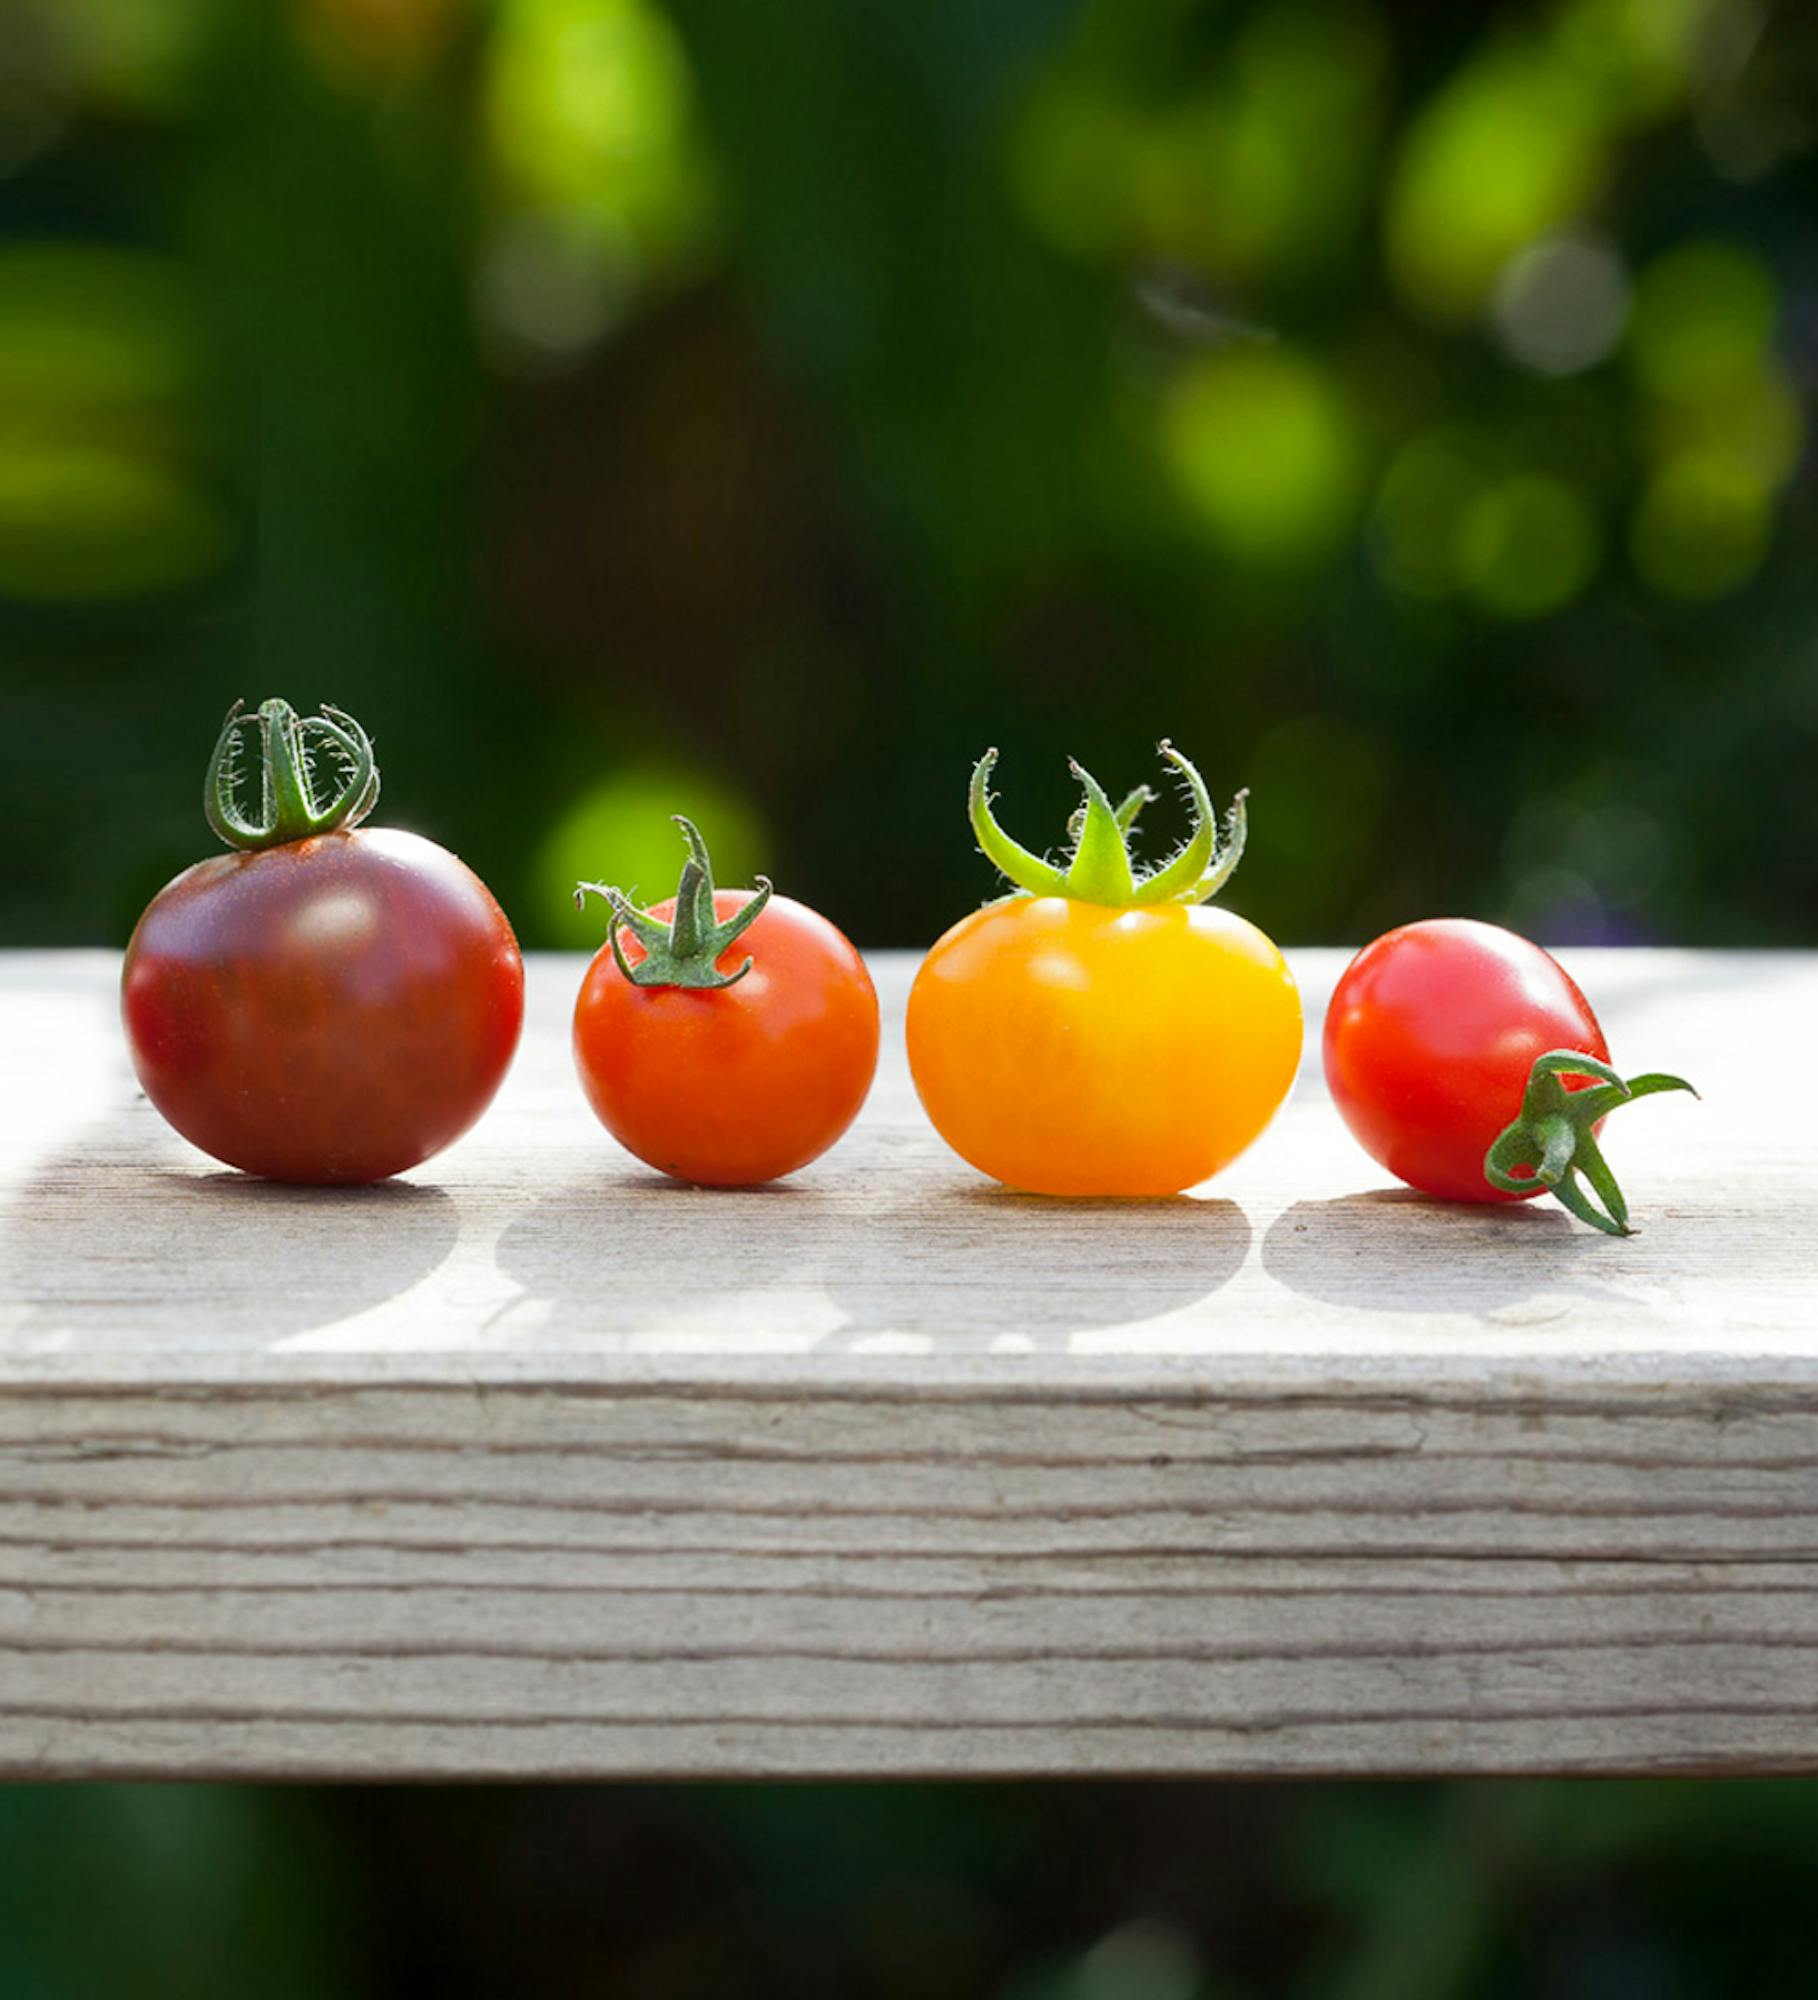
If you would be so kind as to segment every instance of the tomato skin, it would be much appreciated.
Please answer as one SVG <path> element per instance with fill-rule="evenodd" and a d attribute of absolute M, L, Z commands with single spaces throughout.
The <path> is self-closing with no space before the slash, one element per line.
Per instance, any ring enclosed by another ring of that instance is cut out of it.
<path fill-rule="evenodd" d="M 1029 1193 L 1149 1197 L 1177 1193 L 1216 1174 L 1261 1134 L 1291 1087 L 1301 1052 L 1302 1018 L 1298 989 L 1277 947 L 1247 921 L 1217 907 L 1174 905 L 1122 909 L 1061 897 L 1024 894 L 986 906 L 947 931 L 925 958 L 910 993 L 907 1022 L 909 1065 L 924 1108 L 947 1143 L 978 1170 Z"/>
<path fill-rule="evenodd" d="M 182 1136 L 226 1164 L 273 1179 L 311 1184 L 377 1181 L 420 1164 L 467 1131 L 490 1102 L 515 1052 L 523 1015 L 523 966 L 510 925 L 485 885 L 451 853 L 412 833 L 382 829 L 335 832 L 258 851 L 216 855 L 175 878 L 148 905 L 128 946 L 122 980 L 123 1018 L 135 1071 L 153 1104 Z"/>
<path fill-rule="evenodd" d="M 1589 1003 L 1560 965 L 1540 947 L 1498 926 L 1465 919 L 1435 919 L 1392 930 L 1363 949 L 1341 976 L 1326 1015 L 1323 1062 L 1333 1100 L 1354 1135 L 1371 1156 L 1408 1185 L 1442 1198 L 1478 1202 L 1519 1201 L 1532 1196 L 1496 1189 L 1484 1178 L 1484 1156 L 1519 1111 L 1532 1063 L 1541 1054 L 1564 1047 L 1609 1061 L 1605 1039 Z"/>
<path fill-rule="evenodd" d="M 641 987 L 627 981 L 606 945 L 594 957 L 578 994 L 573 1023 L 573 1051 L 585 1094 L 602 1123 L 637 1159 L 678 1179 L 706 1186 L 747 1186 L 780 1178 L 812 1162 L 846 1131 L 865 1100 L 875 1073 L 879 1039 L 878 1003 L 869 972 L 851 942 L 822 915 L 778 894 L 718 961 L 719 971 L 732 973 L 749 956 L 752 970 L 725 988 Z M 734 889 L 714 891 L 715 916 L 722 922 L 746 905 L 753 891 Z M 645 954 L 635 936 L 620 933 L 626 957 L 635 967 Z M 665 922 L 674 915 L 673 898 L 653 905 L 649 914 Z"/>

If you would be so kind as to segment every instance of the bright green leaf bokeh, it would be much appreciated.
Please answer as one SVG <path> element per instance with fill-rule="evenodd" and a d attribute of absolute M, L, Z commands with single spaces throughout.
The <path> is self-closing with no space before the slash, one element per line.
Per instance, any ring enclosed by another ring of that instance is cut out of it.
<path fill-rule="evenodd" d="M 1537 237 L 1572 217 L 1595 189 L 1604 168 L 1603 136 L 1595 96 L 1575 73 L 1534 50 L 1510 47 L 1466 65 L 1445 82 L 1408 128 L 1388 187 L 1386 221 L 1388 259 L 1398 286 L 1412 303 L 1442 319 L 1466 319 L 1482 309 L 1506 260 Z"/>
<path fill-rule="evenodd" d="M 681 812 L 693 820 L 708 843 L 718 887 L 748 886 L 756 872 L 765 871 L 770 837 L 762 815 L 725 780 L 672 766 L 632 765 L 621 768 L 576 799 L 546 833 L 535 854 L 526 889 L 527 901 L 536 914 L 537 933 L 554 945 L 595 950 L 606 937 L 606 905 L 594 896 L 577 908 L 573 894 L 578 881 L 597 881 L 621 888 L 643 906 L 673 894 L 687 851 L 671 816 Z"/>
<path fill-rule="evenodd" d="M 1595 518 L 1585 499 L 1565 481 L 1547 475 L 1523 473 L 1489 487 L 1468 505 L 1458 525 L 1457 546 L 1459 575 L 1472 596 L 1492 614 L 1513 620 L 1537 618 L 1558 610 L 1582 592 L 1594 572 L 1600 556 L 1600 536 Z"/>
<path fill-rule="evenodd" d="M 1686 243 L 1657 257 L 1640 275 L 1628 340 L 1636 372 L 1647 388 L 1665 400 L 1690 402 L 1735 391 L 1756 375 L 1770 349 L 1778 310 L 1777 286 L 1763 261 L 1741 245 L 1720 241 Z"/>
<path fill-rule="evenodd" d="M 1696 602 L 1718 599 L 1741 587 L 1753 576 L 1764 558 L 1772 526 L 1771 496 L 1763 484 L 1726 458 L 1687 452 L 1669 461 L 1647 485 L 1631 526 L 1631 550 L 1637 570 L 1656 593 L 1667 598 Z"/>
<path fill-rule="evenodd" d="M 1264 566 L 1297 567 L 1324 560 L 1344 537 L 1353 519 L 1359 474 L 1359 446 L 1348 405 L 1330 377 L 1314 360 L 1281 346 L 1248 344 L 1229 347 L 1191 366 L 1177 383 L 1164 419 L 1164 442 L 1176 486 L 1213 541 L 1231 558 Z"/>

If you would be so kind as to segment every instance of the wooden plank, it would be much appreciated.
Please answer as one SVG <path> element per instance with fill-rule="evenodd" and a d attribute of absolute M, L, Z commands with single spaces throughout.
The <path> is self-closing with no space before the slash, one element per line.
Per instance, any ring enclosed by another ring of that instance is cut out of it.
<path fill-rule="evenodd" d="M 1196 1198 L 1157 1204 L 1035 1202 L 992 1189 L 945 1153 L 914 1107 L 898 1045 L 909 960 L 885 957 L 886 1070 L 854 1137 L 788 1188 L 729 1194 L 680 1189 L 642 1172 L 596 1128 L 568 1074 L 564 1027 L 579 961 L 533 961 L 527 1047 L 491 1117 L 407 1184 L 354 1192 L 272 1188 L 213 1170 L 133 1095 L 103 955 L 21 955 L 0 971 L 0 1771 L 11 1775 L 302 1776 L 1224 1773 L 1818 1769 L 1818 1257 L 1811 1248 L 1818 1079 L 1799 1042 L 1818 997 L 1814 957 L 1587 952 L 1572 959 L 1624 1061 L 1692 1074 L 1706 1101 L 1655 1100 L 1610 1129 L 1643 1236 L 1613 1243 L 1539 1210 L 1458 1211 L 1388 1191 L 1324 1102 L 1315 1053 L 1285 1114 L 1254 1152 Z M 1295 953 L 1315 1023 L 1339 955 Z"/>

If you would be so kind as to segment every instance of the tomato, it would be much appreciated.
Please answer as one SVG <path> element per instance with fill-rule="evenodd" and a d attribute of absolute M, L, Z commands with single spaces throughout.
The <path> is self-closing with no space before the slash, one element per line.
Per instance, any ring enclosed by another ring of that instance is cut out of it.
<path fill-rule="evenodd" d="M 1538 1181 L 1521 1193 L 1496 1189 L 1484 1178 L 1485 1153 L 1517 1111 L 1535 1059 L 1550 1050 L 1572 1048 L 1608 1063 L 1610 1050 L 1587 999 L 1555 960 L 1541 948 L 1493 925 L 1464 919 L 1437 919 L 1394 929 L 1361 951 L 1341 976 L 1326 1015 L 1323 1052 L 1331 1096 L 1349 1127 L 1371 1157 L 1409 1185 L 1443 1198 L 1474 1201 L 1520 1200 L 1545 1191 Z"/>
<path fill-rule="evenodd" d="M 589 966 L 576 1003 L 572 1045 L 583 1088 L 596 1115 L 618 1141 L 643 1162 L 679 1179 L 703 1185 L 735 1186 L 769 1182 L 802 1168 L 825 1152 L 849 1127 L 865 1100 L 876 1069 L 880 1027 L 875 989 L 859 952 L 828 919 L 760 882 L 757 890 L 714 890 L 706 846 L 691 823 L 677 816 L 690 849 L 677 896 L 639 911 L 618 891 L 587 883 L 581 890 L 606 895 L 611 909 L 608 938 Z"/>
<path fill-rule="evenodd" d="M 134 1066 L 149 1099 L 182 1136 L 226 1164 L 277 1180 L 318 1183 L 373 1182 L 420 1164 L 463 1134 L 489 1104 L 515 1052 L 523 1013 L 523 967 L 510 924 L 482 882 L 451 853 L 409 832 L 353 829 L 377 790 L 364 731 L 337 711 L 300 721 L 285 702 L 268 701 L 253 719 L 231 714 L 210 772 L 210 820 L 244 848 L 194 865 L 153 898 L 127 947 L 122 984 L 123 1019 Z M 247 821 L 233 802 L 232 767 L 241 722 L 258 726 L 273 810 L 260 826 Z M 362 760 L 340 797 L 319 809 L 307 760 L 311 743 Z"/>
<path fill-rule="evenodd" d="M 1603 1119 L 1618 1103 L 1664 1089 L 1691 1089 L 1682 1079 L 1649 1074 L 1624 1083 L 1610 1067 L 1606 1039 L 1584 994 L 1547 951 L 1508 931 L 1468 919 L 1439 919 L 1410 924 L 1380 937 L 1358 954 L 1341 976 L 1325 1017 L 1324 1066 L 1333 1101 L 1369 1155 L 1410 1186 L 1442 1198 L 1476 1202 L 1518 1201 L 1552 1190 L 1579 1216 L 1610 1233 L 1627 1233 L 1626 1208 L 1595 1142 Z M 1570 1174 L 1581 1169 L 1605 1203 L 1605 1215 L 1592 1210 Z"/>
<path fill-rule="evenodd" d="M 934 945 L 916 975 L 907 1009 L 908 1056 L 917 1093 L 942 1138 L 973 1167 L 1020 1190 L 1055 1195 L 1150 1196 L 1175 1194 L 1217 1173 L 1260 1135 L 1292 1085 L 1301 1050 L 1302 1018 L 1297 987 L 1281 954 L 1262 932 L 1240 917 L 1201 904 L 1227 880 L 1243 846 L 1243 801 L 1234 806 L 1223 854 L 1215 858 L 1216 822 L 1203 783 L 1186 759 L 1165 744 L 1162 751 L 1186 780 L 1196 816 L 1193 837 L 1173 860 L 1144 878 L 1133 873 L 1126 836 L 1149 793 L 1135 792 L 1115 813 L 1094 780 L 1075 767 L 1087 794 L 1072 864 L 1064 871 L 1010 842 L 992 820 L 985 788 L 996 752 L 988 752 L 974 772 L 971 807 L 981 848 L 1021 890 L 964 918 Z"/>

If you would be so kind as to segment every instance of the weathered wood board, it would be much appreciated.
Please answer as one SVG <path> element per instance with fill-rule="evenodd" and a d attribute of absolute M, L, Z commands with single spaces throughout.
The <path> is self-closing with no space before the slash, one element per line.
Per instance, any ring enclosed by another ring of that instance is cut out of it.
<path fill-rule="evenodd" d="M 1597 1001 L 1621 1063 L 1682 1070 L 1706 1092 L 1625 1112 L 1607 1142 L 1645 1233 L 1612 1243 L 1540 1208 L 1459 1211 L 1386 1189 L 1323 1098 L 1315 1028 L 1339 955 L 1295 953 L 1315 1030 L 1295 1099 L 1255 1151 L 1198 1197 L 1157 1204 L 1037 1202 L 991 1188 L 943 1150 L 914 1105 L 899 1047 L 909 960 L 881 958 L 887 1056 L 874 1099 L 849 1142 L 788 1186 L 738 1194 L 679 1189 L 639 1169 L 596 1127 L 569 1075 L 565 1025 L 580 961 L 533 961 L 527 1044 L 494 1112 L 459 1146 L 403 1183 L 358 1192 L 283 1189 L 214 1170 L 136 1098 L 114 1019 L 115 961 L 95 953 L 0 960 L 0 1773 L 308 1777 L 1312 1773 L 1818 1769 L 1818 1080 L 1805 1045 L 1818 1005 L 1818 956 L 1578 953 L 1567 961 Z"/>

